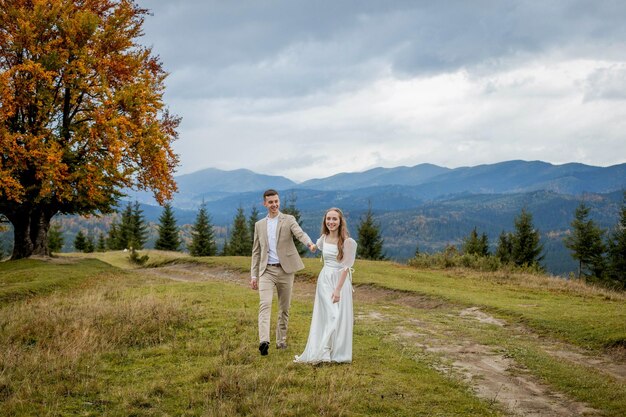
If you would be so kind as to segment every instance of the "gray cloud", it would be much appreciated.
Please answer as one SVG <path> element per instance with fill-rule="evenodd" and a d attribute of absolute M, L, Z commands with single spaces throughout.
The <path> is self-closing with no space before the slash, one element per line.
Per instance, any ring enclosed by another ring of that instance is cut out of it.
<path fill-rule="evenodd" d="M 212 166 L 228 169 L 243 167 L 302 180 L 315 176 L 311 172 L 333 173 L 382 166 L 428 162 L 451 166 L 494 162 L 507 159 L 540 159 L 556 162 L 576 161 L 604 165 L 623 162 L 626 151 L 622 138 L 626 108 L 626 2 L 569 0 L 552 2 L 483 0 L 419 1 L 213 1 L 185 0 L 164 2 L 141 1 L 154 14 L 146 19 L 145 40 L 161 57 L 170 75 L 165 96 L 173 112 L 183 116 L 179 141 L 175 145 L 182 158 L 181 173 Z M 614 150 L 608 153 L 594 143 L 610 143 Z"/>

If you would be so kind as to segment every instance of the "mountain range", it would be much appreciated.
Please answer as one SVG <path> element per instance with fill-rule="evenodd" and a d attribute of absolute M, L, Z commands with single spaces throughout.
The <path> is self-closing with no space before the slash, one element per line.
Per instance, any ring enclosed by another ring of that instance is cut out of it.
<path fill-rule="evenodd" d="M 449 244 L 459 245 L 474 227 L 487 234 L 493 249 L 501 231 L 512 231 L 514 219 L 524 207 L 533 215 L 535 226 L 540 230 L 545 248 L 545 265 L 550 272 L 562 274 L 575 269 L 575 264 L 562 242 L 569 231 L 575 208 L 583 199 L 592 209 L 592 219 L 603 228 L 611 229 L 617 222 L 626 182 L 626 164 L 601 167 L 575 163 L 556 165 L 540 161 L 514 161 L 452 169 L 430 164 L 422 164 L 410 167 L 376 168 L 362 172 L 344 173 L 297 183 L 285 177 L 259 174 L 246 169 L 227 171 L 211 168 L 175 177 L 179 190 L 172 203 L 179 226 L 193 224 L 199 207 L 204 201 L 221 242 L 226 236 L 239 206 L 248 214 L 254 205 L 263 213 L 262 192 L 269 187 L 279 190 L 283 206 L 294 204 L 300 212 L 303 228 L 312 236 L 319 233 L 320 220 L 325 209 L 332 206 L 341 207 L 346 215 L 353 235 L 360 219 L 370 206 L 381 229 L 389 258 L 401 260 L 411 257 L 418 246 L 421 251 L 437 251 Z M 156 223 L 162 210 L 149 194 L 129 191 L 127 200 L 141 202 L 146 220 Z M 66 242 L 72 242 L 74 237 L 68 236 Z"/>
<path fill-rule="evenodd" d="M 313 179 L 298 183 L 284 177 L 258 174 L 246 169 L 227 171 L 211 168 L 175 177 L 180 189 L 173 199 L 173 207 L 196 210 L 203 201 L 219 215 L 222 211 L 232 211 L 232 206 L 260 204 L 260 192 L 268 188 L 274 188 L 284 193 L 297 195 L 298 208 L 319 210 L 334 204 L 358 207 L 371 202 L 373 208 L 383 210 L 399 210 L 414 207 L 429 201 L 444 199 L 461 194 L 505 194 L 530 192 L 542 190 L 569 195 L 581 195 L 585 193 L 608 193 L 626 188 L 626 164 L 601 167 L 575 163 L 556 165 L 540 161 L 526 161 L 517 160 L 491 164 L 451 169 L 430 164 L 421 164 L 410 167 L 377 168 L 355 173 L 342 173 L 324 178 Z M 129 192 L 129 198 L 148 204 L 155 204 L 150 194 Z"/>

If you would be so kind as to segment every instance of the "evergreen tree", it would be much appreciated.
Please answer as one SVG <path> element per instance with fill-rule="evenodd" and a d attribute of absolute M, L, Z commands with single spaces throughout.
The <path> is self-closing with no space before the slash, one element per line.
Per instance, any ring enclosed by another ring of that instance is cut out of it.
<path fill-rule="evenodd" d="M 608 244 L 608 278 L 621 288 L 626 289 L 626 193 L 625 191 L 621 209 L 620 218 L 615 228 L 609 237 Z"/>
<path fill-rule="evenodd" d="M 177 251 L 180 246 L 180 240 L 176 223 L 176 222 L 170 202 L 164 205 L 164 209 L 159 219 L 158 234 L 158 238 L 155 244 L 155 249 L 162 250 Z"/>
<path fill-rule="evenodd" d="M 256 222 L 259 220 L 260 214 L 255 204 L 254 206 L 253 204 L 250 215 L 248 219 L 248 224 L 251 241 L 252 242 L 253 242 Z"/>
<path fill-rule="evenodd" d="M 86 237 L 82 230 L 79 230 L 74 240 L 74 246 L 76 250 L 81 252 L 85 251 L 85 250 L 87 243 Z"/>
<path fill-rule="evenodd" d="M 519 266 L 538 266 L 544 256 L 541 254 L 543 250 L 543 246 L 540 242 L 540 235 L 539 231 L 535 230 L 532 221 L 532 215 L 523 208 L 521 213 L 515 220 L 515 231 L 512 236 L 511 242 L 512 252 L 512 261 Z"/>
<path fill-rule="evenodd" d="M 217 250 L 214 237 L 213 227 L 211 223 L 210 217 L 207 212 L 205 204 L 203 203 L 199 211 L 194 225 L 192 229 L 192 241 L 189 247 L 190 254 L 193 256 L 213 256 L 216 254 Z"/>
<path fill-rule="evenodd" d="M 582 201 L 575 211 L 575 217 L 571 224 L 572 230 L 572 234 L 564 239 L 565 246 L 572 251 L 572 257 L 578 261 L 578 277 L 585 276 L 593 276 L 597 278 L 601 278 L 605 269 L 605 262 L 604 255 L 606 248 L 603 242 L 603 236 L 605 231 L 596 226 L 592 219 L 589 219 L 590 208 L 583 203 Z"/>
<path fill-rule="evenodd" d="M 129 202 L 122 214 L 121 220 L 118 228 L 117 235 L 117 242 L 119 249 L 130 249 L 133 245 L 134 222 L 133 213 L 133 205 Z"/>
<path fill-rule="evenodd" d="M 250 256 L 252 249 L 252 241 L 250 237 L 248 223 L 247 223 L 243 207 L 240 206 L 234 219 L 232 231 L 228 245 L 228 251 L 227 255 L 234 256 Z"/>
<path fill-rule="evenodd" d="M 50 227 L 48 234 L 48 246 L 50 252 L 61 252 L 64 244 L 64 239 L 61 230 L 60 225 L 55 223 Z"/>
<path fill-rule="evenodd" d="M 505 264 L 512 262 L 512 234 L 502 231 L 499 237 L 498 244 L 496 249 L 495 256 L 500 259 L 501 262 Z"/>
<path fill-rule="evenodd" d="M 297 199 L 296 194 L 292 192 L 287 198 L 285 207 L 281 211 L 286 214 L 293 215 L 297 223 L 301 226 L 301 213 L 297 208 L 295 204 Z M 307 253 L 307 248 L 298 240 L 294 236 L 293 240 L 296 247 L 300 255 Z"/>
<path fill-rule="evenodd" d="M 489 256 L 488 243 L 488 238 L 484 232 L 480 238 L 478 235 L 476 226 L 472 231 L 469 236 L 464 239 L 463 248 L 463 252 L 467 254 L 472 254 L 480 256 Z"/>
<path fill-rule="evenodd" d="M 220 256 L 230 256 L 230 250 L 227 237 L 226 239 L 225 237 L 223 248 L 222 246 L 222 251 L 220 252 Z"/>
<path fill-rule="evenodd" d="M 136 249 L 143 249 L 146 242 L 147 236 L 147 226 L 143 214 L 143 210 L 141 210 L 140 205 L 136 200 L 132 212 L 131 223 L 131 236 L 132 246 Z"/>
<path fill-rule="evenodd" d="M 380 227 L 378 223 L 374 221 L 372 210 L 370 205 L 364 219 L 363 218 L 357 229 L 358 238 L 357 256 L 362 259 L 379 260 L 385 259 L 383 248 L 384 241 L 381 236 Z"/>
<path fill-rule="evenodd" d="M 89 235 L 88 235 L 85 240 L 84 252 L 89 253 L 90 253 L 94 252 L 95 248 L 93 236 Z"/>
<path fill-rule="evenodd" d="M 143 212 L 140 207 L 141 206 L 136 200 L 134 204 L 129 202 L 123 212 L 119 226 L 117 228 L 115 238 L 115 245 L 116 249 L 128 249 L 132 247 L 136 249 L 142 249 L 146 241 L 147 235 L 147 226 L 144 219 Z"/>
<path fill-rule="evenodd" d="M 117 224 L 114 220 L 112 223 L 108 233 L 108 237 L 106 243 L 108 249 L 113 250 L 119 250 L 123 249 L 123 248 L 120 242 L 119 235 L 119 229 Z"/>
<path fill-rule="evenodd" d="M 100 231 L 96 249 L 98 252 L 102 252 L 106 251 L 106 240 L 104 234 L 101 232 Z"/>

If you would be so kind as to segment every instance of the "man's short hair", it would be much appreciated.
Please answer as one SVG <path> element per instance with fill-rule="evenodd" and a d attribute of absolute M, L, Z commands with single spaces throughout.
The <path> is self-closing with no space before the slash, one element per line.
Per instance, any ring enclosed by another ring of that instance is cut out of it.
<path fill-rule="evenodd" d="M 279 194 L 276 190 L 272 189 L 267 189 L 263 194 L 264 202 L 267 196 L 268 197 L 276 195 L 280 195 Z"/>

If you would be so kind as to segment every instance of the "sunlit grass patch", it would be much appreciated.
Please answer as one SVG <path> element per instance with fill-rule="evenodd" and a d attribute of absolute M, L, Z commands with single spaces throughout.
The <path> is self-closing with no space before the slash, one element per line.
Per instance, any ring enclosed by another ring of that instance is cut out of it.
<path fill-rule="evenodd" d="M 80 260 L 78 265 L 74 262 L 56 262 L 52 260 L 45 260 L 24 259 L 24 260 L 5 262 L 0 263 L 0 306 L 8 302 L 19 300 L 39 295 L 45 295 L 55 291 L 72 289 L 105 275 L 114 270 L 110 266 L 94 259 L 88 259 Z"/>

